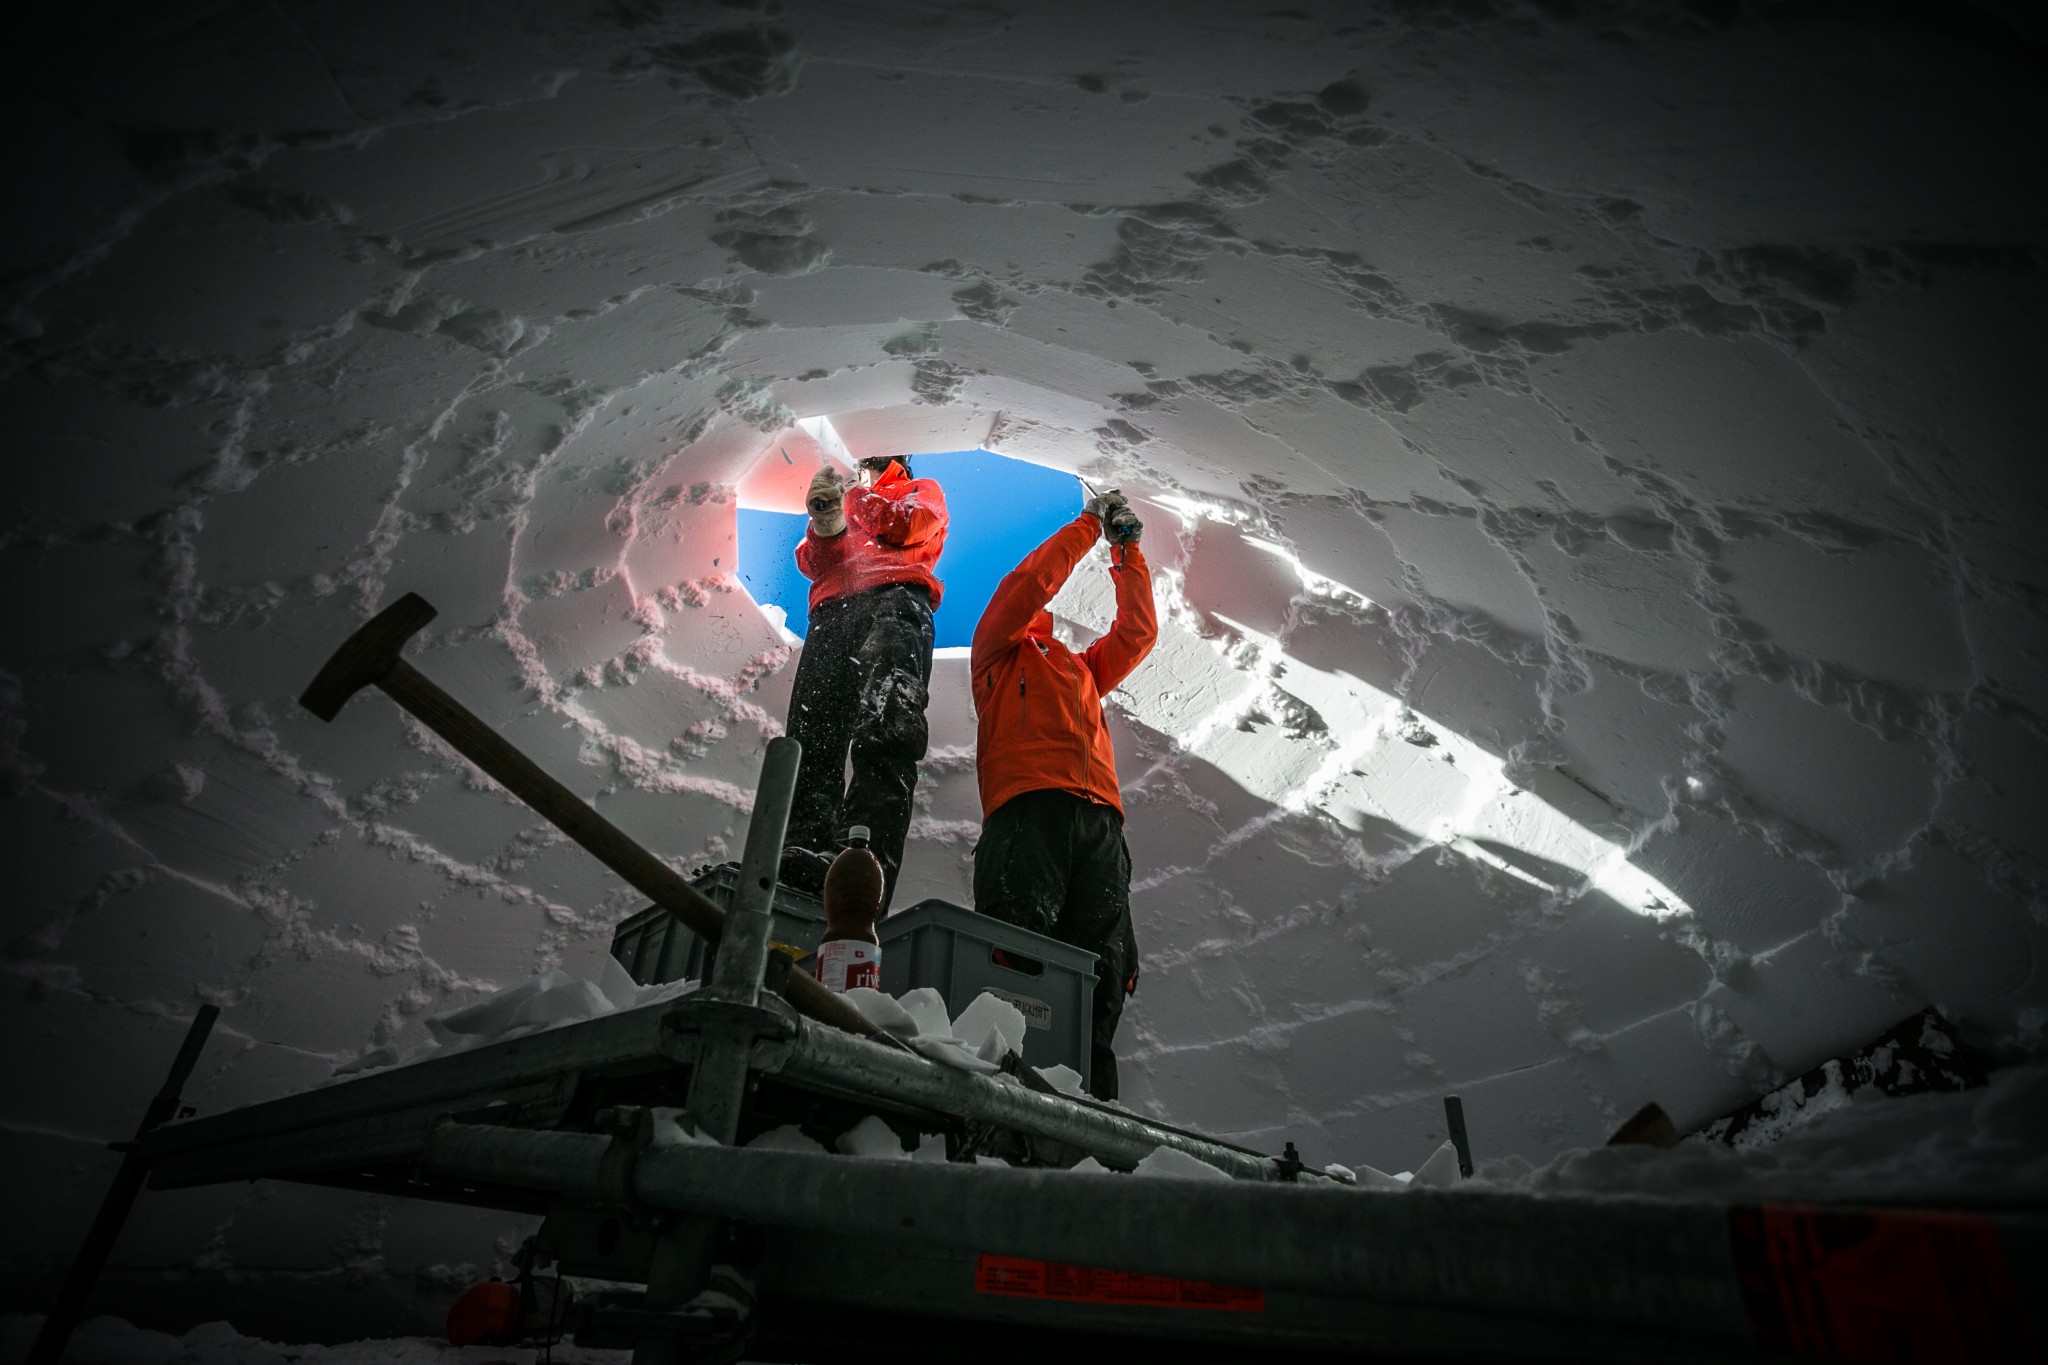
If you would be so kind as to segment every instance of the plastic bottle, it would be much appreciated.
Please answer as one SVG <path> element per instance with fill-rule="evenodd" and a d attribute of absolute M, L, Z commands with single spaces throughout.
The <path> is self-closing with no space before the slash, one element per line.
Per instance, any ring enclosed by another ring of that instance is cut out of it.
<path fill-rule="evenodd" d="M 869 848 L 869 829 L 863 825 L 850 828 L 847 846 L 836 856 L 825 876 L 822 900 L 827 925 L 815 957 L 817 979 L 831 990 L 842 993 L 854 987 L 878 988 L 881 951 L 875 925 L 883 913 L 884 872 L 877 857 Z"/>

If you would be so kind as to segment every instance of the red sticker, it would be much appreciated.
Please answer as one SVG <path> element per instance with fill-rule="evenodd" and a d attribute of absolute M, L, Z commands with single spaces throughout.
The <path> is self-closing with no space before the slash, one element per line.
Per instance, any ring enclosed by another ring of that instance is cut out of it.
<path fill-rule="evenodd" d="M 1979 1215 L 1872 1210 L 1765 1206 L 1730 1210 L 1730 1231 L 1744 1298 L 1757 1344 L 1778 1351 L 1864 1362 L 1966 1361 L 1988 1363 L 2035 1359 L 2016 1290 L 1991 1221 Z"/>
<path fill-rule="evenodd" d="M 981 1254 L 976 1272 L 977 1293 L 1073 1302 L 1086 1302 L 1171 1308 L 1263 1312 L 1265 1305 L 1262 1290 L 1028 1259 Z"/>

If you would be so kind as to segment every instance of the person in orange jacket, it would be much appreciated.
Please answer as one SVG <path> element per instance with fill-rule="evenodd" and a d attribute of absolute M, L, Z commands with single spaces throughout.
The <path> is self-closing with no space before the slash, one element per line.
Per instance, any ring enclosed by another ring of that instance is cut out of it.
<path fill-rule="evenodd" d="M 851 826 L 865 825 L 885 875 L 884 906 L 893 893 L 909 825 L 918 764 L 928 749 L 926 710 L 934 640 L 932 614 L 941 601 L 942 585 L 932 572 L 943 549 L 949 519 L 942 490 L 934 480 L 913 478 L 907 459 L 863 458 L 857 483 L 846 484 L 829 468 L 821 469 L 806 495 L 810 524 L 794 555 L 800 571 L 811 580 L 808 629 L 794 681 L 786 732 L 803 746 L 781 867 L 782 881 L 820 895 L 825 872 Z M 850 748 L 852 779 L 845 777 Z"/>
<path fill-rule="evenodd" d="M 1089 1090 L 1100 1099 L 1117 1096 L 1117 1071 L 1112 1044 L 1126 996 L 1135 990 L 1139 963 L 1129 912 L 1130 855 L 1125 841 L 1114 750 L 1102 709 L 1103 698 L 1145 659 L 1158 633 L 1149 569 L 1137 543 L 1142 527 L 1122 496 L 1113 493 L 1093 497 L 1078 518 L 1052 535 L 1000 583 L 977 627 L 971 648 L 971 678 L 978 719 L 976 762 L 984 825 L 974 852 L 975 910 L 1086 949 L 1097 954 Z M 1107 533 L 1117 612 L 1110 631 L 1076 654 L 1054 637 L 1047 605 L 1085 554 Z"/>

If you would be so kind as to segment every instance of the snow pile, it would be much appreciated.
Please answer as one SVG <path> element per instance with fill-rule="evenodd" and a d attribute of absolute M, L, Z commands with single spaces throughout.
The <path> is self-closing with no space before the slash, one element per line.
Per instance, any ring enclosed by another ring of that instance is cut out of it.
<path fill-rule="evenodd" d="M 920 987 L 895 998 L 870 988 L 854 988 L 845 995 L 870 1021 L 927 1058 L 955 1068 L 982 1074 L 996 1073 L 1009 1052 L 1023 1053 L 1026 1024 L 1018 1007 L 985 990 L 955 1018 L 949 1021 L 943 999 L 935 988 Z M 1064 1075 L 1055 1083 L 1077 1094 L 1079 1078 L 1070 1068 L 1056 1067 Z"/>
<path fill-rule="evenodd" d="M 381 1045 L 334 1069 L 335 1079 L 393 1065 L 402 1065 L 609 1014 L 675 999 L 699 989 L 699 981 L 683 980 L 647 985 L 637 984 L 616 960 L 608 955 L 603 960 L 599 982 L 572 978 L 558 968 L 427 1020 L 428 1041 L 404 1050 L 393 1044 Z"/>
<path fill-rule="evenodd" d="M 1874 1090 L 1862 1090 L 1767 1147 L 1742 1152 L 1696 1137 L 1668 1150 L 1642 1146 L 1599 1147 L 1568 1152 L 1539 1167 L 1513 1157 L 1482 1162 L 1471 1186 L 1550 1194 L 1640 1195 L 1690 1199 L 1744 1200 L 1778 1198 L 1811 1201 L 1899 1201 L 2010 1206 L 2048 1201 L 2048 1064 L 1996 1071 L 1986 1087 L 1974 1091 L 1890 1097 Z"/>

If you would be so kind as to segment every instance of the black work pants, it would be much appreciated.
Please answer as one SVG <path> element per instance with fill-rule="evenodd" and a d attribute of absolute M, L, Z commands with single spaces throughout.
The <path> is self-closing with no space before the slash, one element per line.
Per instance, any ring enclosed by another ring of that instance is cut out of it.
<path fill-rule="evenodd" d="M 934 640 L 930 596 L 921 586 L 903 584 L 878 587 L 813 608 L 792 691 L 787 733 L 803 745 L 786 843 L 828 854 L 839 848 L 848 826 L 865 825 L 885 874 L 885 907 L 895 887 L 909 826 L 918 765 L 928 749 L 926 710 Z M 850 781 L 845 777 L 849 748 L 853 767 Z"/>
<path fill-rule="evenodd" d="M 1135 989 L 1139 961 L 1129 911 L 1130 859 L 1118 810 L 1062 790 L 1039 790 L 1013 797 L 986 818 L 975 852 L 973 887 L 976 911 L 1097 954 L 1088 1090 L 1099 1099 L 1114 1099 L 1118 1092 L 1116 1060 L 1112 1045 L 1127 994 Z"/>

